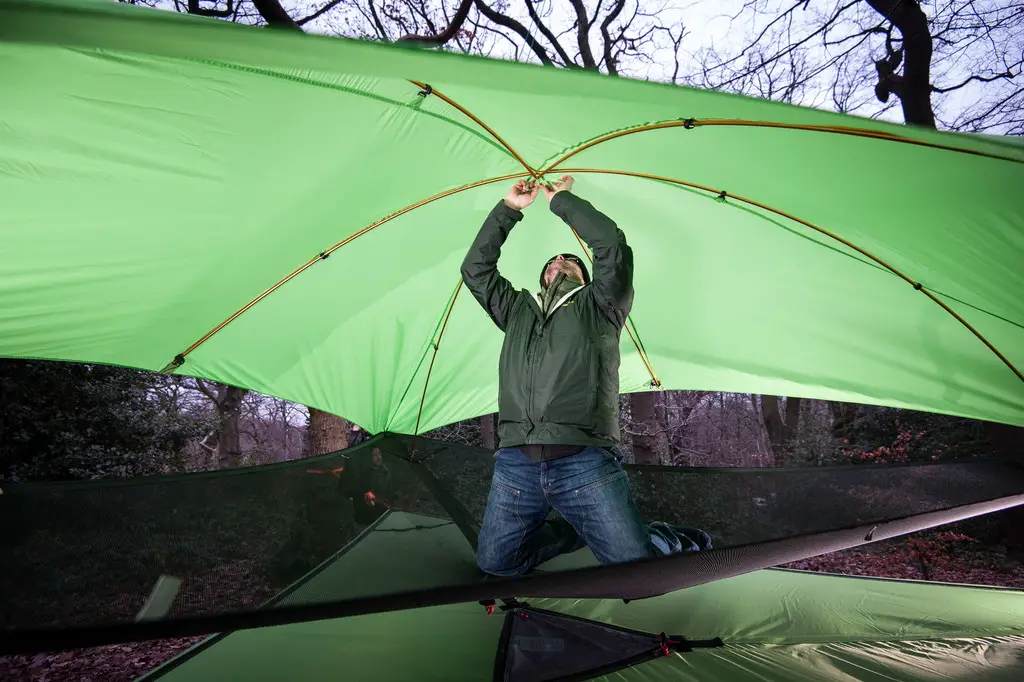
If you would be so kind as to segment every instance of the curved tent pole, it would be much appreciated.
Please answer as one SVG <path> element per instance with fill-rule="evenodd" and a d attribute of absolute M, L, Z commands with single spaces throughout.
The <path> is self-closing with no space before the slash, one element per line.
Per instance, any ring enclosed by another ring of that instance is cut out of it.
<path fill-rule="evenodd" d="M 436 194 L 392 213 L 385 217 L 367 226 L 318 254 L 290 273 L 254 298 L 174 358 L 172 362 L 162 369 L 160 373 L 168 373 L 183 365 L 187 356 L 225 327 L 280 287 L 318 262 L 326 259 L 334 252 L 357 238 L 378 227 L 415 209 L 437 200 L 475 188 L 508 180 L 526 177 L 528 173 L 522 172 L 478 181 Z"/>
<path fill-rule="evenodd" d="M 419 435 L 419 428 L 430 378 L 440 345 L 449 319 L 459 294 L 463 287 L 464 281 L 460 278 L 459 283 L 454 294 L 451 299 L 439 332 L 437 338 L 433 343 L 433 353 L 428 367 L 416 421 L 415 428 L 413 433 L 414 437 Z"/>
<path fill-rule="evenodd" d="M 617 138 L 650 130 L 682 127 L 686 129 L 710 126 L 744 126 L 777 128 L 849 135 L 916 145 L 1016 162 L 1018 159 L 907 138 L 890 133 L 839 126 L 818 126 L 735 119 L 713 119 L 699 120 L 691 118 L 639 126 L 607 134 L 590 141 L 562 156 L 542 171 L 535 170 L 493 129 L 458 103 L 424 83 L 410 79 L 412 84 L 423 89 L 419 94 L 425 97 L 434 94 L 469 118 L 488 133 L 522 164 L 526 172 L 498 177 L 472 183 L 434 195 L 397 211 L 353 234 L 312 258 L 257 296 L 177 356 L 161 372 L 171 372 L 184 364 L 186 356 L 257 303 L 290 280 L 354 239 L 385 223 L 432 201 L 473 188 L 506 180 L 528 176 L 535 179 L 553 171 L 572 157 L 592 147 Z M 880 258 L 827 230 L 786 212 L 748 198 L 729 194 L 725 191 L 698 184 L 658 175 L 629 171 L 584 168 L 580 169 L 560 169 L 560 172 L 597 173 L 630 176 L 675 184 L 715 194 L 722 200 L 729 197 L 802 224 L 841 243 L 863 255 L 899 277 L 932 300 L 977 337 L 1024 383 L 1024 375 L 988 339 L 945 303 L 917 282 Z M 660 387 L 661 383 L 653 369 L 645 351 L 630 328 L 627 320 L 626 329 L 652 378 L 651 387 Z M 586 256 L 590 256 L 578 234 L 573 230 Z M 423 403 L 421 399 L 416 432 L 421 418 Z M 431 369 L 437 349 L 436 345 L 431 362 Z"/>
<path fill-rule="evenodd" d="M 826 229 L 786 212 L 749 198 L 728 193 L 724 190 L 682 180 L 656 175 L 630 171 L 587 168 L 565 169 L 560 172 L 573 173 L 605 174 L 634 177 L 668 183 L 695 189 L 715 195 L 721 200 L 732 199 L 761 209 L 796 222 L 845 245 L 886 269 L 926 296 L 943 309 L 979 339 L 993 353 L 1024 383 L 1024 374 L 981 333 L 961 316 L 917 281 L 879 257 Z"/>
<path fill-rule="evenodd" d="M 425 97 L 433 94 L 462 113 L 487 132 L 524 166 L 533 179 L 538 179 L 551 170 L 541 172 L 534 169 L 493 129 L 465 108 L 447 96 L 433 88 L 428 84 L 413 80 L 408 81 L 421 89 L 419 94 Z M 625 326 L 627 333 L 635 346 L 651 377 L 651 387 L 656 388 L 661 387 L 661 383 L 652 367 L 646 352 L 627 323 Z M 592 261 L 586 246 L 574 229 L 573 234 L 579 242 L 585 255 Z M 416 429 L 413 434 L 418 434 L 419 415 Z M 422 412 L 423 404 L 421 400 L 420 411 Z M 583 147 L 575 152 L 582 151 Z"/>
<path fill-rule="evenodd" d="M 1024 374 L 983 335 L 960 315 L 921 284 L 877 256 L 826 229 L 786 212 L 750 198 L 729 194 L 724 190 L 669 177 L 631 171 L 606 169 L 581 168 L 560 170 L 565 173 L 607 174 L 642 178 L 690 188 L 713 194 L 723 200 L 730 198 L 757 207 L 798 223 L 845 245 L 891 272 L 933 301 L 973 334 L 1024 383 Z M 319 261 L 324 260 L 333 252 L 369 231 L 419 207 L 445 197 L 478 187 L 527 176 L 527 173 L 516 173 L 475 182 L 436 194 L 397 211 L 369 225 L 314 257 L 257 296 L 177 356 L 162 372 L 171 372 L 184 364 L 185 357 L 268 295 Z M 627 325 L 627 330 L 652 376 L 652 386 L 660 384 L 641 346 Z M 590 255 L 584 247 L 584 254 Z"/>
<path fill-rule="evenodd" d="M 453 297 L 457 296 L 463 284 L 461 279 L 445 303 L 444 307 L 440 314 L 430 337 L 431 338 L 420 359 L 411 375 L 409 380 L 401 396 L 395 404 L 396 408 L 401 406 L 404 402 L 430 351 L 434 346 L 433 338 L 439 331 L 442 325 L 447 319 L 449 310 L 453 303 Z M 393 419 L 397 416 L 397 412 L 393 412 L 389 417 L 385 427 L 382 432 L 390 432 Z"/>
<path fill-rule="evenodd" d="M 842 126 L 805 125 L 775 122 L 737 119 L 699 119 L 689 118 L 661 122 L 622 129 L 595 138 L 566 153 L 541 171 L 541 175 L 555 171 L 561 165 L 574 156 L 586 150 L 606 142 L 626 136 L 654 130 L 677 128 L 692 129 L 700 127 L 713 127 L 720 126 L 770 128 L 844 135 L 908 144 L 946 151 L 961 153 L 1017 163 L 1024 163 L 1024 159 L 924 141 L 885 132 Z"/>
<path fill-rule="evenodd" d="M 469 118 L 475 123 L 482 128 L 509 152 L 514 158 L 520 162 L 532 178 L 537 178 L 540 174 L 532 167 L 495 131 L 489 126 L 473 114 L 453 100 L 429 85 L 415 80 L 409 80 L 409 82 L 422 89 L 419 94 L 426 97 L 432 94 L 456 109 Z"/>

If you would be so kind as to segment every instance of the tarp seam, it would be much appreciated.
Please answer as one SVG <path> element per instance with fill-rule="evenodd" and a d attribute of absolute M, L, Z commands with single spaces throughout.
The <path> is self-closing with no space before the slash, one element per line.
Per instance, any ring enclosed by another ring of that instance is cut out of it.
<path fill-rule="evenodd" d="M 843 135 L 907 144 L 956 153 L 961 153 L 1015 163 L 1024 163 L 1024 159 L 992 153 L 918 140 L 889 133 L 845 126 L 826 126 L 739 119 L 704 119 L 686 118 L 684 119 L 672 119 L 651 123 L 638 124 L 614 130 L 594 137 L 562 150 L 558 155 L 553 155 L 541 165 L 541 175 L 555 171 L 563 163 L 577 154 L 609 141 L 623 137 L 649 131 L 682 128 L 688 130 L 700 127 L 725 126 L 734 127 L 760 127 Z M 557 160 L 549 163 L 551 157 Z"/>

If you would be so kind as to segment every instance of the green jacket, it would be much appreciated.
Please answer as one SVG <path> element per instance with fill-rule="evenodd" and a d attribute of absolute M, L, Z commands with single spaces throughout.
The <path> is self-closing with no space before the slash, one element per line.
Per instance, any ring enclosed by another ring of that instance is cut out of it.
<path fill-rule="evenodd" d="M 524 215 L 501 202 L 490 212 L 462 264 L 462 275 L 467 287 L 505 336 L 499 362 L 499 432 L 501 448 L 528 445 L 615 445 L 619 439 L 619 338 L 633 301 L 633 257 L 622 230 L 585 200 L 563 190 L 551 200 L 551 210 L 575 230 L 593 251 L 593 281 L 573 291 L 545 317 L 536 297 L 526 290 L 516 290 L 496 269 L 501 248 L 512 228 Z"/>

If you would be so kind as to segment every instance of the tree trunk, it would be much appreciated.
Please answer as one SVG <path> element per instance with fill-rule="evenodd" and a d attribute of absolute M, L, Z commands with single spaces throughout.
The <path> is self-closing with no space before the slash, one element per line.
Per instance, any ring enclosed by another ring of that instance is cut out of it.
<path fill-rule="evenodd" d="M 632 453 L 633 445 L 633 437 L 630 431 L 633 430 L 633 419 L 631 409 L 631 397 L 627 394 L 620 394 L 619 399 L 620 435 L 620 447 L 626 452 Z"/>
<path fill-rule="evenodd" d="M 985 422 L 985 429 L 986 435 L 997 454 L 1012 458 L 1024 467 L 1024 428 L 1017 426 L 991 422 Z M 1001 537 L 1011 546 L 1018 548 L 1024 548 L 1024 507 L 1018 507 L 998 513 L 1000 533 Z"/>
<path fill-rule="evenodd" d="M 933 50 L 933 44 L 927 17 L 918 0 L 866 0 L 868 5 L 898 28 L 903 38 L 901 47 L 896 51 L 889 45 L 887 57 L 877 62 L 878 82 L 876 86 L 876 94 L 879 100 L 886 102 L 891 92 L 899 97 L 903 112 L 905 123 L 934 129 L 936 125 L 931 100 L 930 68 Z M 902 61 L 903 74 L 896 73 Z"/>
<path fill-rule="evenodd" d="M 749 398 L 756 422 L 759 426 L 756 437 L 756 442 L 757 452 L 759 457 L 756 466 L 763 466 L 766 461 L 768 466 L 775 466 L 775 454 L 771 444 L 761 403 L 758 394 L 749 394 Z"/>
<path fill-rule="evenodd" d="M 639 392 L 631 395 L 633 424 L 634 428 L 633 439 L 634 462 L 638 464 L 660 464 L 668 454 L 668 441 L 664 426 L 659 418 L 656 400 L 658 394 L 651 392 Z"/>
<path fill-rule="evenodd" d="M 787 397 L 785 409 L 784 442 L 788 444 L 794 439 L 798 432 L 801 410 L 802 399 L 794 397 Z"/>
<path fill-rule="evenodd" d="M 349 424 L 346 420 L 333 414 L 318 410 L 310 407 L 307 431 L 307 456 L 315 456 L 332 453 L 348 447 Z"/>
<path fill-rule="evenodd" d="M 785 458 L 787 446 L 791 443 L 797 432 L 801 408 L 801 398 L 785 397 L 785 407 L 780 409 L 779 396 L 761 395 L 762 414 L 774 456 L 777 462 L 781 461 Z M 782 409 L 785 410 L 784 417 Z"/>
<path fill-rule="evenodd" d="M 243 400 L 248 391 L 234 386 L 222 386 L 218 393 L 217 407 L 218 411 L 218 435 L 217 458 L 218 469 L 233 468 L 239 466 L 242 453 L 240 434 L 240 409 Z"/>
<path fill-rule="evenodd" d="M 846 440 L 851 436 L 852 427 L 855 422 L 858 415 L 858 405 L 853 403 L 846 403 L 835 401 L 828 401 L 828 405 L 832 420 L 831 427 L 831 433 L 834 438 Z"/>
<path fill-rule="evenodd" d="M 213 448 L 206 444 L 209 435 L 199 444 L 210 453 L 210 462 L 220 468 L 231 468 L 239 465 L 242 453 L 240 426 L 241 404 L 249 390 L 221 384 L 212 384 L 213 388 L 197 376 L 195 380 L 197 389 L 213 402 L 217 412 L 217 425 L 215 434 L 217 439 L 217 446 Z"/>
<path fill-rule="evenodd" d="M 778 397 L 770 395 L 761 395 L 760 404 L 765 427 L 768 434 L 770 446 L 776 461 L 780 460 L 783 454 L 783 445 L 785 441 L 785 426 L 780 411 Z"/>
<path fill-rule="evenodd" d="M 278 0 L 252 0 L 254 6 L 267 23 L 271 27 L 301 30 L 298 24 L 291 17 Z"/>
<path fill-rule="evenodd" d="M 497 423 L 497 414 L 488 414 L 479 418 L 480 422 L 481 443 L 484 448 L 491 450 L 497 450 L 497 439 L 496 435 Z"/>

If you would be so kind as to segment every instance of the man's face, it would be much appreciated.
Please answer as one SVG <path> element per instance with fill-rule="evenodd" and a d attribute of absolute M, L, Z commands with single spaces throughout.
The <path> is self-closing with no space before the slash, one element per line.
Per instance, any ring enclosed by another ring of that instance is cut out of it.
<path fill-rule="evenodd" d="M 382 464 L 382 455 L 379 449 L 375 448 L 372 452 L 371 458 L 372 460 L 373 466 L 378 467 Z"/>
<path fill-rule="evenodd" d="M 544 278 L 545 287 L 549 286 L 559 273 L 563 273 L 568 278 L 573 279 L 579 283 L 583 283 L 583 275 L 581 270 L 577 264 L 558 255 L 546 268 Z"/>

